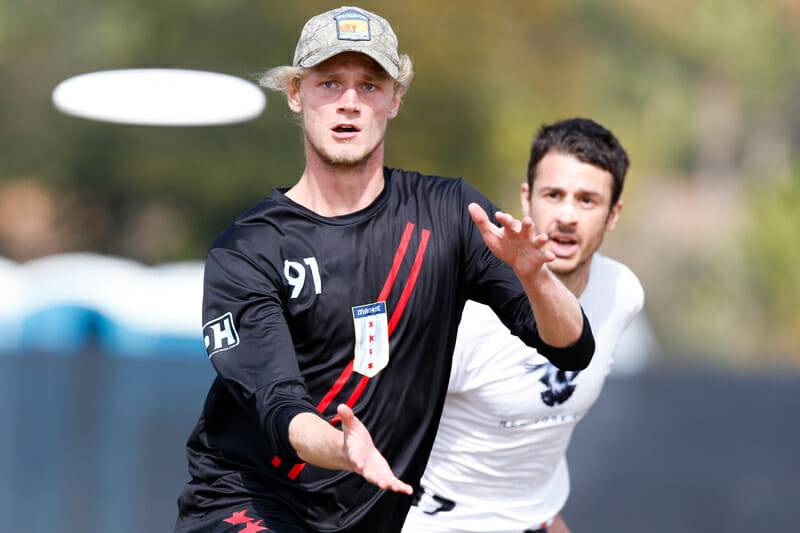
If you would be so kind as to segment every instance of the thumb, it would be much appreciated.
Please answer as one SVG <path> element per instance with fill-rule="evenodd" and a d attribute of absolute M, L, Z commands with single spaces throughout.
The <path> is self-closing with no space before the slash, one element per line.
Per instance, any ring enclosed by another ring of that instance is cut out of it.
<path fill-rule="evenodd" d="M 337 412 L 342 422 L 343 426 L 351 427 L 355 422 L 357 420 L 351 408 L 345 404 L 339 404 L 337 408 Z"/>

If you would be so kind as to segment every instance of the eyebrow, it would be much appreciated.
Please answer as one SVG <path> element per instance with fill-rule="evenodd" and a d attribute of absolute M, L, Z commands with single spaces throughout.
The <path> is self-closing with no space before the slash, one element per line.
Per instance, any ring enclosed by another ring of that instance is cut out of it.
<path fill-rule="evenodd" d="M 367 67 L 359 74 L 365 81 L 377 81 L 390 80 L 391 78 L 381 70 Z M 339 67 L 321 67 L 313 71 L 317 75 L 323 77 L 340 77 L 346 69 Z"/>
<path fill-rule="evenodd" d="M 586 195 L 598 197 L 602 198 L 604 196 L 602 192 L 592 189 L 582 189 L 577 189 L 576 194 L 579 195 Z M 564 192 L 567 190 L 561 186 L 543 186 L 540 190 L 544 193 L 555 192 Z"/>

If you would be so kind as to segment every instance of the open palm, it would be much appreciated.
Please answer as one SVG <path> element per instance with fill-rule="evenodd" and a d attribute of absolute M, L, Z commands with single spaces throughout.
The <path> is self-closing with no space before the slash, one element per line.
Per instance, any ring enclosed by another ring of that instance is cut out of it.
<path fill-rule="evenodd" d="M 372 438 L 367 429 L 348 406 L 342 404 L 337 407 L 337 412 L 341 419 L 344 436 L 344 443 L 345 453 L 350 459 L 352 466 L 352 470 L 382 489 L 387 489 L 412 495 L 413 490 L 411 486 L 401 481 L 395 476 L 386 460 L 380 452 L 374 445 Z"/>
<path fill-rule="evenodd" d="M 481 206 L 472 202 L 468 207 L 471 216 L 489 249 L 500 259 L 511 266 L 520 279 L 536 276 L 545 263 L 555 260 L 554 253 L 543 249 L 548 240 L 547 234 L 536 234 L 533 222 L 528 216 L 521 221 L 506 213 L 498 212 L 495 216 L 501 226 L 493 224 Z"/>

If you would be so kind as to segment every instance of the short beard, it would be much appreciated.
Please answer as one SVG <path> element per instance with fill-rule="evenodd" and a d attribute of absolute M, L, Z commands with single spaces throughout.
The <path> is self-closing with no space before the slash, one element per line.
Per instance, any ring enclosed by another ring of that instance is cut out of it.
<path fill-rule="evenodd" d="M 370 151 L 361 156 L 336 155 L 326 151 L 309 142 L 309 144 L 322 163 L 334 170 L 352 170 L 365 167 L 367 163 L 379 147 L 380 143 L 376 144 Z"/>

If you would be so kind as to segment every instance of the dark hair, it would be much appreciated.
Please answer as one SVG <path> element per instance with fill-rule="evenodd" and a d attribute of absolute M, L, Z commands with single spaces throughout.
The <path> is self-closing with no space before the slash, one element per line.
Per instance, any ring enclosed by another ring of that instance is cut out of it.
<path fill-rule="evenodd" d="M 592 120 L 584 118 L 573 118 L 542 126 L 532 144 L 528 168 L 528 184 L 532 191 L 537 165 L 548 152 L 556 152 L 573 156 L 582 162 L 592 165 L 607 171 L 613 176 L 612 193 L 610 207 L 614 206 L 621 196 L 625 178 L 630 162 L 627 154 L 615 136 L 608 130 Z"/>

